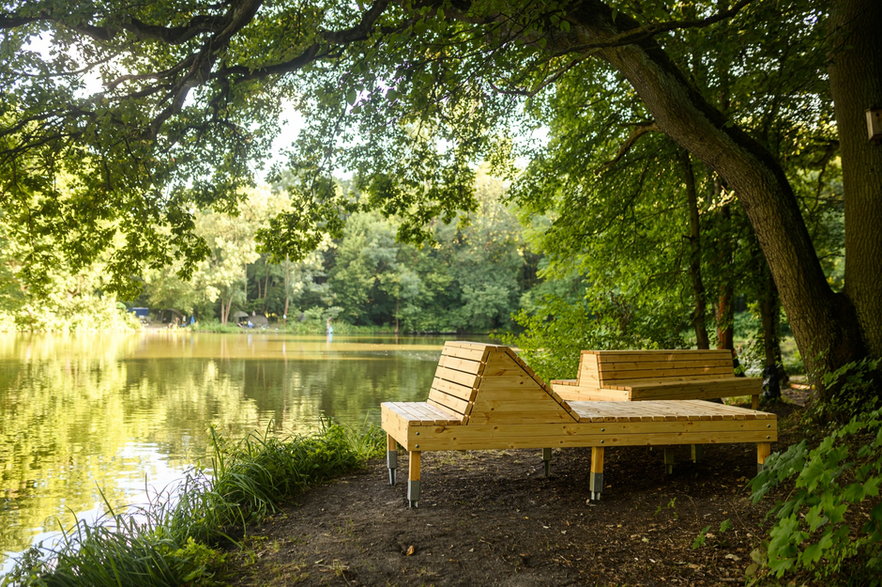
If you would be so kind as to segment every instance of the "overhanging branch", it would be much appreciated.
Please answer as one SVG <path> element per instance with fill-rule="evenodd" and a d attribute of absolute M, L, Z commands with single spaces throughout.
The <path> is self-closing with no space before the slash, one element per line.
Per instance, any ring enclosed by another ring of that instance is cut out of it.
<path fill-rule="evenodd" d="M 650 132 L 661 132 L 653 120 L 645 123 L 638 124 L 631 132 L 626 140 L 620 147 L 614 158 L 604 163 L 593 172 L 599 175 L 610 169 L 624 157 L 631 149 L 640 137 Z"/>

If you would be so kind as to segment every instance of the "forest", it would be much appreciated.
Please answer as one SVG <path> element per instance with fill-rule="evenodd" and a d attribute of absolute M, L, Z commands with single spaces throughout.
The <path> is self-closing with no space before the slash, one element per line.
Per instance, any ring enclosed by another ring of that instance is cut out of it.
<path fill-rule="evenodd" d="M 146 274 L 141 303 L 154 309 L 157 318 L 166 307 L 203 321 L 225 323 L 247 322 L 245 315 L 266 317 L 277 328 L 288 323 L 316 323 L 323 330 L 326 321 L 404 334 L 473 332 L 480 333 L 510 327 L 512 311 L 520 306 L 520 299 L 537 281 L 539 255 L 531 251 L 513 208 L 502 201 L 506 189 L 502 182 L 483 173 L 476 179 L 479 208 L 473 213 L 433 227 L 432 242 L 419 246 L 396 240 L 397 222 L 372 211 L 355 212 L 348 217 L 340 239 L 327 238 L 303 260 L 273 262 L 268 254 L 256 251 L 255 235 L 261 223 L 287 205 L 285 196 L 268 188 L 249 193 L 238 215 L 197 214 L 197 229 L 212 251 L 188 280 L 160 271 Z M 344 181 L 338 189 L 348 189 Z"/>

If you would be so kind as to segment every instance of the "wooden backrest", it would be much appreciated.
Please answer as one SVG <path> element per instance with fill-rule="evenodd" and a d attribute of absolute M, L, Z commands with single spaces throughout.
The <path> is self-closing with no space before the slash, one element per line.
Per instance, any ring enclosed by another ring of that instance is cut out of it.
<path fill-rule="evenodd" d="M 461 416 L 464 423 L 545 422 L 576 421 L 570 407 L 526 365 L 510 347 L 470 342 L 448 342 L 444 345 L 427 402 Z"/>
<path fill-rule="evenodd" d="M 612 386 L 625 381 L 644 380 L 686 380 L 729 377 L 734 375 L 731 351 L 722 349 L 710 350 L 634 350 L 582 351 L 580 359 L 580 385 L 590 382 L 592 386 L 596 383 L 598 387 Z"/>
<path fill-rule="evenodd" d="M 439 360 L 428 398 L 428 403 L 459 415 L 466 421 L 471 409 L 486 362 L 486 345 L 479 345 L 474 343 L 446 342 Z"/>

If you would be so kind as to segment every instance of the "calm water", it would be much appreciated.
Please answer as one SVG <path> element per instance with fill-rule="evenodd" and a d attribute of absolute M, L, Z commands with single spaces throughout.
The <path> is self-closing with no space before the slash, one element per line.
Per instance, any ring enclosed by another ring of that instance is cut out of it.
<path fill-rule="evenodd" d="M 188 333 L 184 331 L 154 331 L 142 333 L 105 333 L 63 336 L 0 336 L 0 577 L 9 563 L 8 554 L 26 549 L 34 540 L 50 537 L 60 524 L 69 528 L 75 515 L 87 519 L 102 511 L 100 490 L 113 506 L 144 502 L 145 488 L 164 488 L 195 462 L 206 462 L 208 431 L 212 426 L 225 436 L 236 439 L 269 426 L 282 433 L 313 431 L 327 415 L 347 424 L 379 421 L 379 402 L 389 400 L 413 401 L 425 399 L 443 340 L 435 338 L 364 338 L 335 336 L 331 343 L 322 337 L 261 333 L 220 335 Z"/>

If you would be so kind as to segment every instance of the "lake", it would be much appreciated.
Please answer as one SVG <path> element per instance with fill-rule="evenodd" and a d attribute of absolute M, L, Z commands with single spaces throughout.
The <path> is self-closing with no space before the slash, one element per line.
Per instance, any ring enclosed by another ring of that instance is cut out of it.
<path fill-rule="evenodd" d="M 114 507 L 145 502 L 145 492 L 172 484 L 190 465 L 207 462 L 210 427 L 229 439 L 239 439 L 251 431 L 268 429 L 281 433 L 305 433 L 319 428 L 324 417 L 346 424 L 379 423 L 379 403 L 386 400 L 419 401 L 425 400 L 444 338 L 346 337 L 303 336 L 259 331 L 233 334 L 207 334 L 178 330 L 156 330 L 133 333 L 114 332 L 71 335 L 0 335 L 0 542 L 0 576 L 8 571 L 9 555 L 56 533 L 60 524 L 71 527 L 75 516 L 88 520 L 103 512 L 102 493 Z"/>

